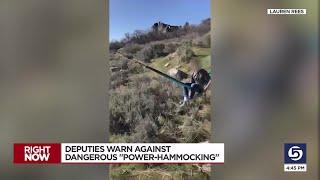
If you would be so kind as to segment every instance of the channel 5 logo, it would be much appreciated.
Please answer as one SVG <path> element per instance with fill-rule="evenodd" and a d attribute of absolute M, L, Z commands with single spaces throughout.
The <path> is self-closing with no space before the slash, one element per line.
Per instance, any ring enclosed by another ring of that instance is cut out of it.
<path fill-rule="evenodd" d="M 306 152 L 307 154 L 306 148 L 306 144 L 304 143 L 285 143 L 284 146 L 284 150 L 285 164 L 305 164 L 306 162 Z"/>

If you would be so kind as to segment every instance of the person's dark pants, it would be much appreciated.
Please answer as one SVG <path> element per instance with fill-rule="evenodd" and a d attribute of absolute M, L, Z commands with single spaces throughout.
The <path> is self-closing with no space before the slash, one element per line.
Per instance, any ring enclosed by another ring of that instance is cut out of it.
<path fill-rule="evenodd" d="M 203 92 L 203 87 L 201 85 L 194 83 L 185 83 L 191 87 L 191 88 L 184 87 L 184 92 L 183 90 L 184 96 L 185 97 L 189 98 L 187 99 L 192 99 L 194 96 L 196 92 L 200 94 L 201 93 Z"/>

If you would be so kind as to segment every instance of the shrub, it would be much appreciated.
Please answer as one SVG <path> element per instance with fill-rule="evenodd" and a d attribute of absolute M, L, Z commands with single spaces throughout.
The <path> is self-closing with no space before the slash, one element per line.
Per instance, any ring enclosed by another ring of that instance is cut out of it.
<path fill-rule="evenodd" d="M 143 66 L 139 64 L 132 61 L 131 60 L 128 64 L 128 67 L 129 73 L 134 74 L 139 74 L 143 72 L 144 72 L 144 70 Z"/>
<path fill-rule="evenodd" d="M 112 143 L 129 143 L 130 141 L 130 136 L 126 135 L 111 135 L 109 141 Z"/>
<path fill-rule="evenodd" d="M 122 85 L 122 86 L 126 85 L 129 81 L 128 79 L 128 75 L 127 71 L 124 71 L 120 72 L 112 72 L 110 80 L 111 84 L 111 88 L 113 89 L 118 87 Z"/>
<path fill-rule="evenodd" d="M 178 43 L 167 43 L 166 45 L 165 43 L 164 53 L 168 54 L 172 53 L 176 51 L 179 45 Z"/>
<path fill-rule="evenodd" d="M 137 44 L 135 44 L 129 43 L 131 44 L 127 44 L 123 47 L 122 52 L 125 54 L 131 55 L 135 54 L 143 48 L 139 45 Z"/>
<path fill-rule="evenodd" d="M 192 58 L 193 56 L 194 58 L 194 51 L 193 53 L 191 42 L 187 42 L 185 43 L 176 50 L 178 51 L 176 51 L 180 58 L 180 61 L 185 63 L 189 63 Z"/>
<path fill-rule="evenodd" d="M 208 140 L 210 138 L 210 134 L 203 128 L 197 124 L 193 124 L 193 126 L 184 126 L 183 131 L 182 129 L 183 135 L 183 141 L 186 143 L 199 143 Z"/>
<path fill-rule="evenodd" d="M 110 43 L 109 47 L 110 51 L 116 51 L 121 48 L 124 47 L 125 43 L 121 41 L 114 41 L 110 42 Z"/>
<path fill-rule="evenodd" d="M 152 58 L 154 57 L 151 46 L 145 46 L 144 48 L 140 50 L 137 54 L 137 58 L 142 60 L 143 61 L 147 63 L 150 63 Z"/>
<path fill-rule="evenodd" d="M 151 59 L 156 58 L 169 54 L 164 51 L 165 47 L 165 45 L 161 43 L 159 45 L 159 43 L 157 44 L 153 44 L 149 46 L 144 47 L 137 55 L 139 59 L 141 59 L 145 62 L 149 63 Z"/>
<path fill-rule="evenodd" d="M 198 25 L 196 29 L 197 32 L 201 35 L 205 34 L 209 32 L 211 28 L 211 19 L 209 18 L 204 20 L 201 22 L 202 23 Z"/>
<path fill-rule="evenodd" d="M 211 40 L 210 33 L 206 34 L 204 36 L 197 38 L 194 42 L 195 45 L 199 47 L 206 48 L 210 48 L 211 46 Z"/>
<path fill-rule="evenodd" d="M 138 124 L 133 135 L 132 140 L 133 143 L 153 143 L 157 142 L 158 134 L 158 128 L 151 118 L 147 117 L 143 119 L 138 123 Z"/>
<path fill-rule="evenodd" d="M 165 45 L 161 43 L 162 44 L 153 44 L 151 45 L 151 49 L 153 56 L 153 58 L 157 58 L 163 56 L 167 55 L 166 54 L 164 51 L 165 47 Z"/>

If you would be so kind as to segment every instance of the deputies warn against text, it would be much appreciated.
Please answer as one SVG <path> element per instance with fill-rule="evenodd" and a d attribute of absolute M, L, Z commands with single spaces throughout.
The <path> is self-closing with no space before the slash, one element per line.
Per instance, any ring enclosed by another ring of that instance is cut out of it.
<path fill-rule="evenodd" d="M 135 148 L 132 146 L 95 146 L 89 145 L 87 146 L 66 146 L 65 151 L 68 152 L 169 152 L 171 147 L 172 146 L 136 146 Z"/>

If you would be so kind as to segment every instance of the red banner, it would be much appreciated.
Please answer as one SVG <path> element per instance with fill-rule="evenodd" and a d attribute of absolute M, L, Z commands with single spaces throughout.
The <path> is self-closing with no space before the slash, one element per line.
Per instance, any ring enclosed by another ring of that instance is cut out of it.
<path fill-rule="evenodd" d="M 61 161 L 61 145 L 58 143 L 49 143 L 51 144 L 45 143 L 41 143 L 37 144 L 33 143 L 17 143 L 19 144 L 14 144 L 14 163 L 29 164 L 41 164 L 56 163 L 60 163 Z"/>

